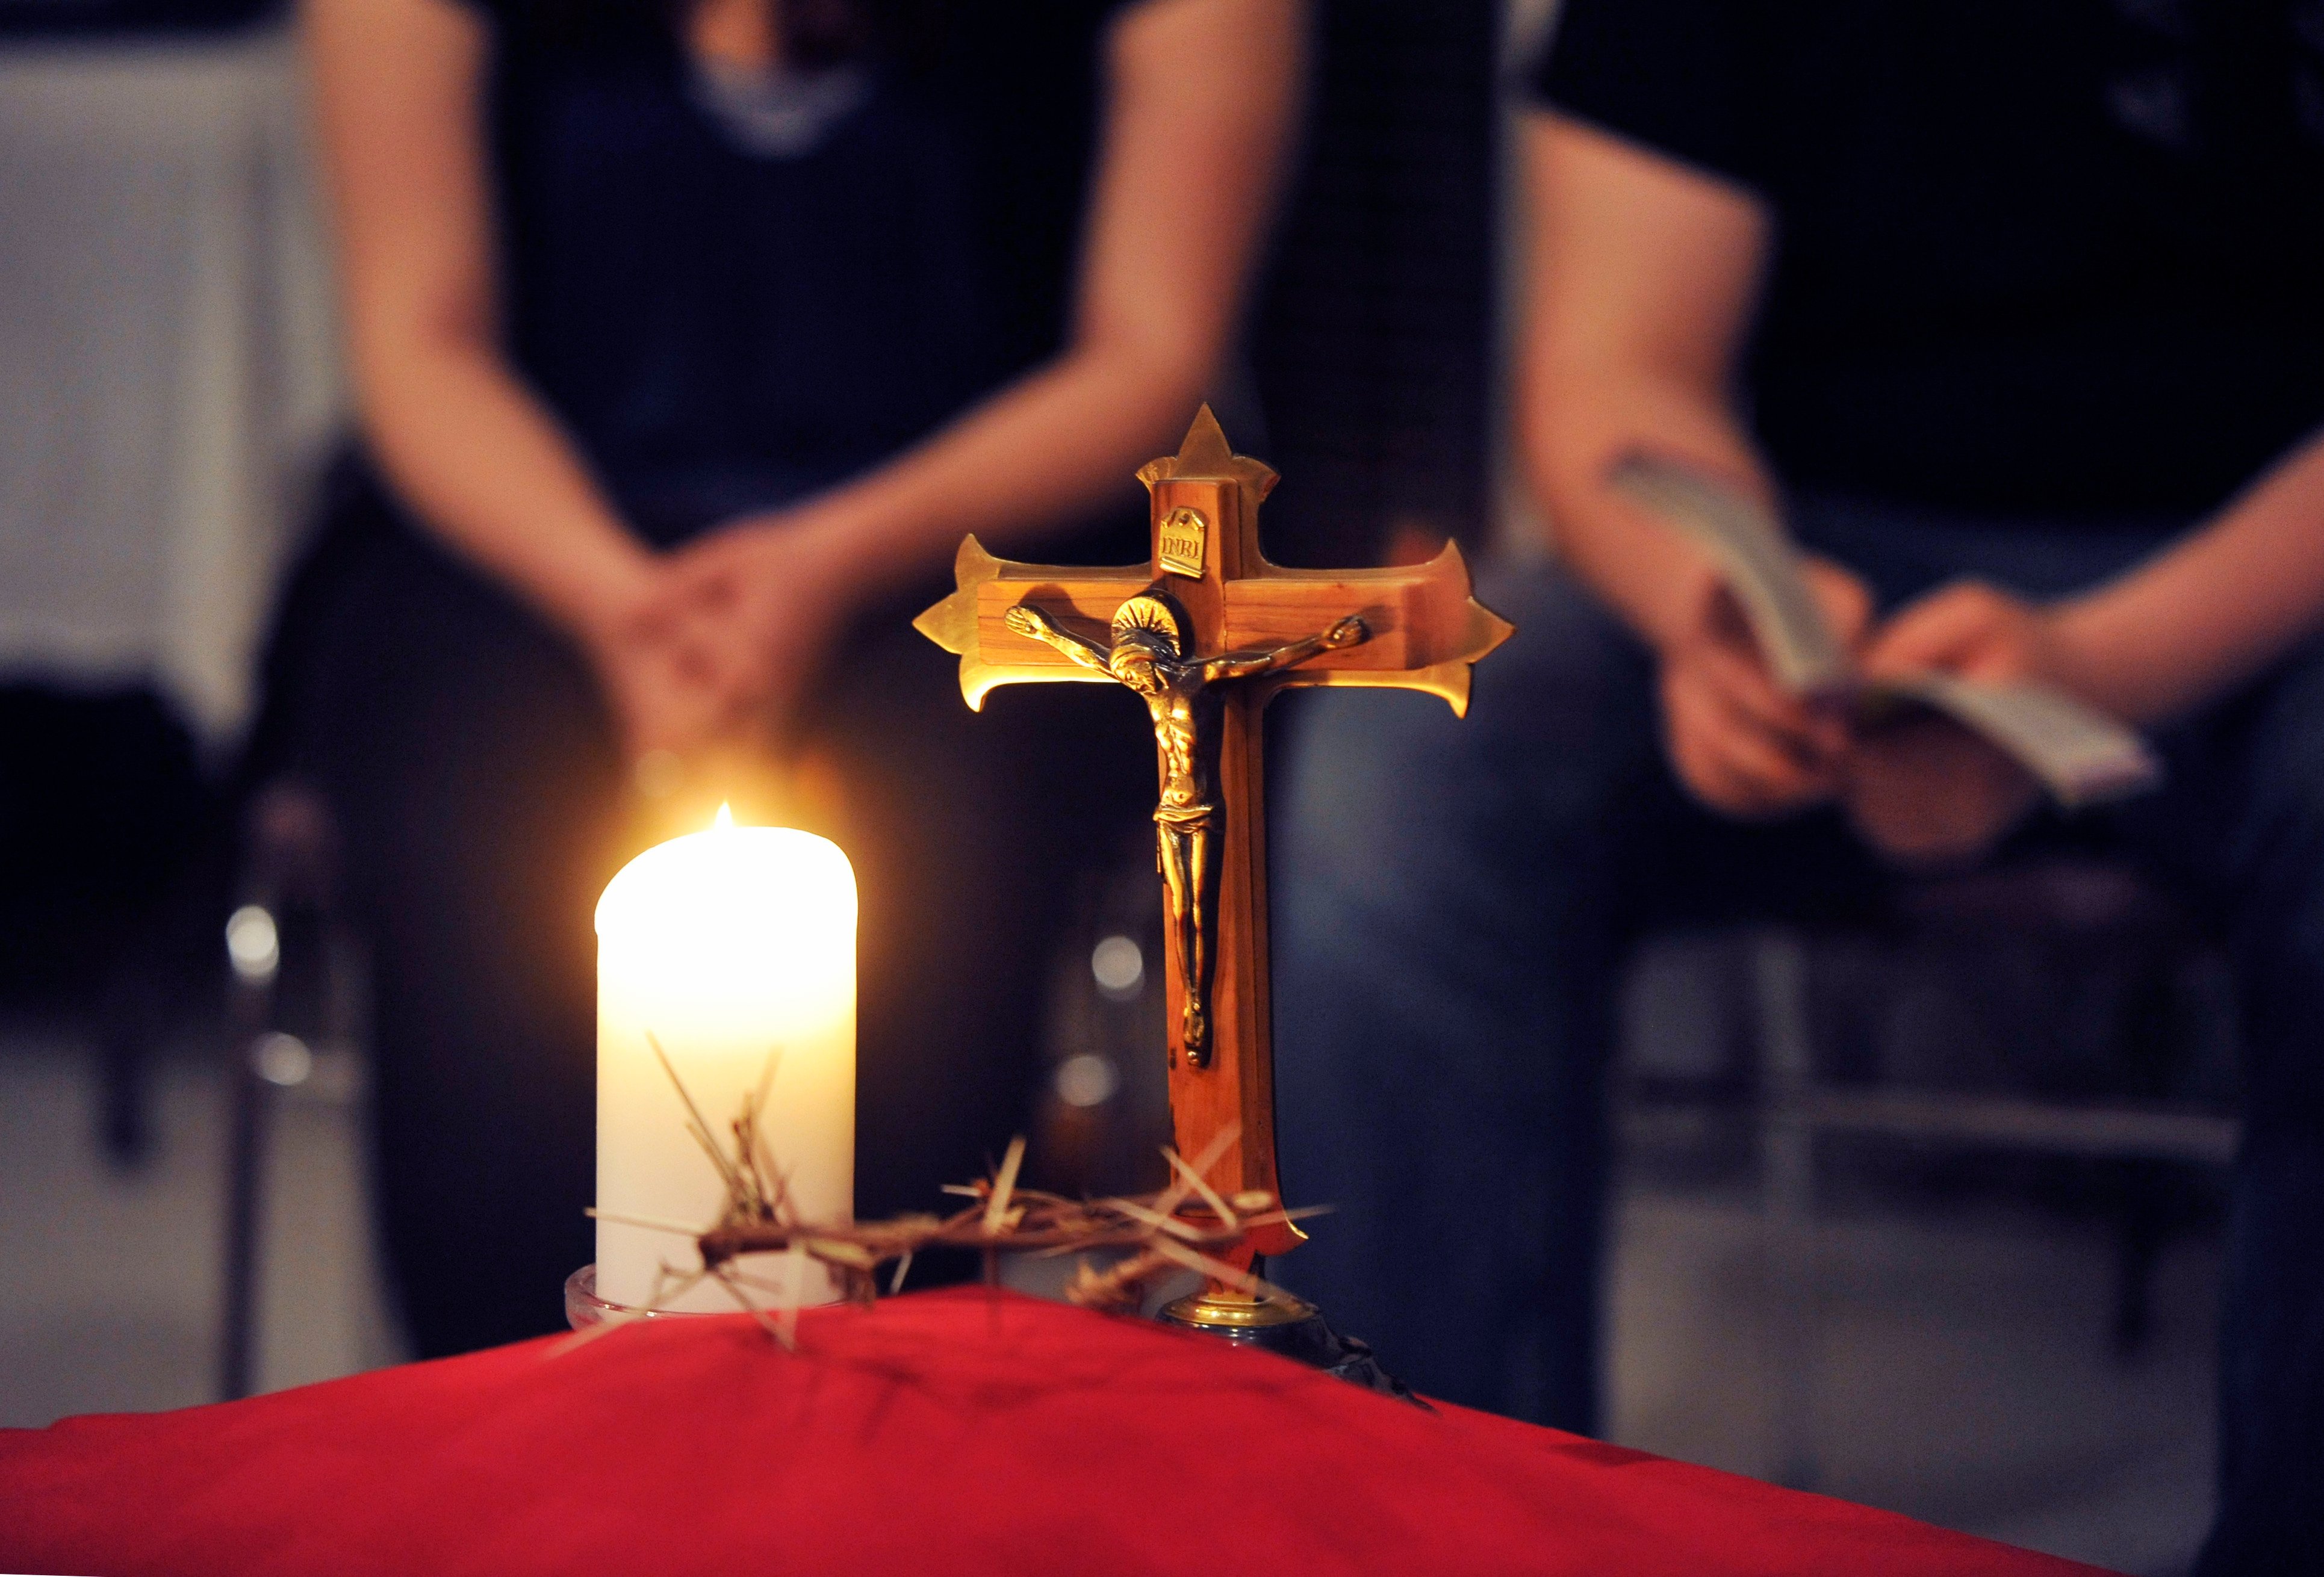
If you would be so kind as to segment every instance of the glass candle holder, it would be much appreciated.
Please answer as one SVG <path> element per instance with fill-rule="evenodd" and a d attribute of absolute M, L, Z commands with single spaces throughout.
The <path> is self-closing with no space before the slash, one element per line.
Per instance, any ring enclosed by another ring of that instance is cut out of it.
<path fill-rule="evenodd" d="M 569 1325 L 577 1332 L 605 1324 L 638 1320 L 707 1318 L 733 1311 L 650 1309 L 612 1303 L 598 1296 L 595 1290 L 595 1267 L 594 1263 L 579 1268 L 564 1283 L 564 1305 Z"/>

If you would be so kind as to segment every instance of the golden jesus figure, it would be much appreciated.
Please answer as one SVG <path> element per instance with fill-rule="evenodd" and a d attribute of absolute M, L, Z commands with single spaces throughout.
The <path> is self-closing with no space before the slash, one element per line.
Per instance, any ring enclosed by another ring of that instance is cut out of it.
<path fill-rule="evenodd" d="M 1043 641 L 1081 665 L 1107 675 L 1141 696 L 1148 704 L 1157 741 L 1162 791 L 1156 811 L 1157 863 L 1167 890 L 1171 918 L 1177 935 L 1183 1009 L 1181 1039 L 1195 1066 L 1208 1064 L 1208 999 L 1213 963 L 1215 927 L 1213 880 L 1221 809 L 1213 791 L 1220 743 L 1220 698 L 1211 688 L 1220 681 L 1257 678 L 1305 662 L 1319 654 L 1359 644 L 1370 633 L 1360 617 L 1343 617 L 1322 632 L 1266 652 L 1232 653 L 1194 660 L 1185 655 L 1189 620 L 1176 601 L 1157 585 L 1122 602 L 1111 624 L 1111 648 L 1065 630 L 1038 606 L 1020 603 L 1004 614 L 1010 631 Z"/>

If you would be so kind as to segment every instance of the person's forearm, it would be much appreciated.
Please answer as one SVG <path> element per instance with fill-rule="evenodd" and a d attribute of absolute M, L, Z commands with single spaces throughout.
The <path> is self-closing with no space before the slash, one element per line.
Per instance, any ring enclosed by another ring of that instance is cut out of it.
<path fill-rule="evenodd" d="M 306 0 L 302 32 L 316 74 L 318 118 L 337 235 L 343 305 L 357 401 L 365 433 L 389 480 L 429 530 L 567 629 L 586 635 L 634 587 L 646 557 L 616 519 L 549 412 L 519 380 L 500 350 L 485 103 L 491 42 L 487 23 L 475 8 L 438 0 Z"/>
<path fill-rule="evenodd" d="M 1766 498 L 1773 493 L 1764 465 L 1721 401 L 1686 387 L 1619 382 L 1575 371 L 1536 379 L 1523 424 L 1532 479 L 1545 511 L 1553 541 L 1566 565 L 1650 645 L 1664 646 L 1690 618 L 1718 571 L 1706 552 L 1615 491 L 1609 479 L 1616 465 L 1631 454 L 1648 453 L 1709 470 Z"/>
<path fill-rule="evenodd" d="M 1201 396 L 1204 373 L 1191 363 L 1172 369 L 1148 357 L 1110 347 L 1070 352 L 985 400 L 919 446 L 815 501 L 800 527 L 822 536 L 862 572 L 862 591 L 873 595 L 909 584 L 950 563 L 964 536 L 973 533 L 997 549 L 1022 549 L 1058 526 L 1137 497 L 1133 473 L 1147 461 L 1175 448 Z"/>
<path fill-rule="evenodd" d="M 556 421 L 493 349 L 456 342 L 405 346 L 363 378 L 365 429 L 390 480 L 431 531 L 573 634 L 586 637 L 634 597 L 650 565 L 650 551 L 624 527 Z"/>
<path fill-rule="evenodd" d="M 1719 475 L 1763 496 L 1772 493 L 1765 469 L 1730 409 L 1729 388 L 1769 243 L 1772 218 L 1757 195 L 1582 122 L 1543 112 L 1528 117 L 1524 141 L 1534 227 L 1517 413 L 1531 475 L 1557 546 L 1572 568 L 1647 641 L 1663 647 L 1702 609 L 1714 575 L 1708 555 L 1613 492 L 1609 472 L 1629 454 L 1646 452 Z"/>
<path fill-rule="evenodd" d="M 2057 607 L 2053 622 L 2069 687 L 2127 721 L 2155 724 L 2185 714 L 2254 675 L 2324 623 L 2324 432 L 2319 432 L 2268 470 L 2211 522 L 2118 579 Z"/>

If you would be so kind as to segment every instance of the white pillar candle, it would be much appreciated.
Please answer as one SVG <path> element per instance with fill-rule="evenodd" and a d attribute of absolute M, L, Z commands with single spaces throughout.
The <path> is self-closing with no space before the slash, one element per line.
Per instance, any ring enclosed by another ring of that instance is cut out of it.
<path fill-rule="evenodd" d="M 856 890 L 846 856 L 830 841 L 797 830 L 734 826 L 724 807 L 711 830 L 674 839 L 639 854 L 609 882 L 597 908 L 598 965 L 597 1205 L 602 1213 L 706 1227 L 715 1222 L 726 1196 L 721 1178 L 687 1130 L 687 1109 L 647 1038 L 657 1039 L 723 1148 L 732 1154 L 732 1123 L 761 1078 L 770 1051 L 781 1054 L 759 1128 L 800 1219 L 819 1222 L 853 1219 Z M 695 1245 L 683 1235 L 600 1219 L 596 1227 L 596 1295 L 613 1303 L 641 1307 L 652 1297 L 659 1268 L 699 1269 Z M 736 1309 L 729 1291 L 707 1280 L 661 1306 L 694 1310 Z M 838 1295 L 833 1278 L 811 1262 L 801 1276 L 804 1302 L 828 1302 Z M 751 1258 L 743 1268 L 784 1287 L 797 1269 L 779 1259 Z M 784 1301 L 774 1293 L 752 1293 L 761 1305 Z"/>

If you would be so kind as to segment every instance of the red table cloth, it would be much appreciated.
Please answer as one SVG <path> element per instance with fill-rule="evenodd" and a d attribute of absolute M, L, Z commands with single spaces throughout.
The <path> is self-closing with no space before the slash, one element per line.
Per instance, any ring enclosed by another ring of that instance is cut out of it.
<path fill-rule="evenodd" d="M 1861 1508 L 1452 1406 L 1428 1414 L 1277 1358 L 1152 1325 L 975 1288 L 805 1314 L 790 1355 L 743 1315 L 634 1325 L 566 1351 L 559 1337 L 175 1414 L 77 1417 L 40 1431 L 0 1431 L 0 1571 L 183 1577 L 338 1574 L 742 1573 L 1332 1572 L 1655 1573 L 2054 1573 L 2090 1570 Z"/>

